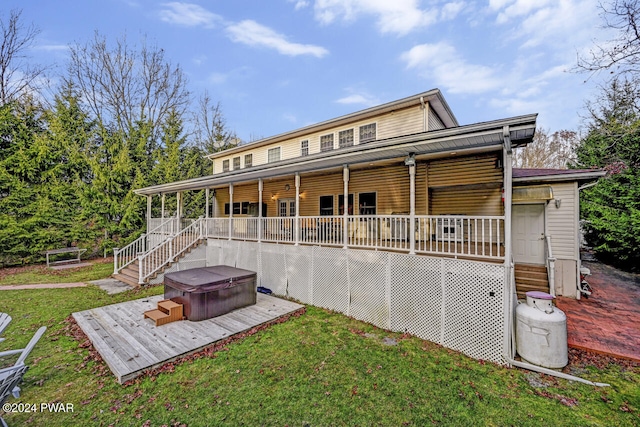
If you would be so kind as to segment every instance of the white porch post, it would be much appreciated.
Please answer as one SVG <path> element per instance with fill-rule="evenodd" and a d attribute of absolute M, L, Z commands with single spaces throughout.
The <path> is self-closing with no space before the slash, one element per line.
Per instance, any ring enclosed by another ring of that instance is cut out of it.
<path fill-rule="evenodd" d="M 218 208 L 216 194 L 216 190 L 214 189 L 211 195 L 212 195 L 212 216 L 213 218 L 217 218 L 218 216 Z"/>
<path fill-rule="evenodd" d="M 504 126 L 503 131 L 503 152 L 504 166 L 503 171 L 504 175 L 503 179 L 504 185 L 504 237 L 505 241 L 504 248 L 505 283 L 508 290 L 506 301 L 505 322 L 505 347 L 510 358 L 513 358 L 515 350 L 515 332 L 513 329 L 515 303 L 515 284 L 512 280 L 511 265 L 512 260 L 511 247 L 512 199 L 512 151 L 509 126 Z"/>
<path fill-rule="evenodd" d="M 229 195 L 230 199 L 229 206 L 229 212 L 228 231 L 228 240 L 232 240 L 232 233 L 233 227 L 232 223 L 233 219 L 233 183 L 229 184 Z"/>
<path fill-rule="evenodd" d="M 182 192 L 177 192 L 176 198 L 177 197 L 176 218 L 176 229 L 175 231 L 176 233 L 180 231 L 181 227 L 182 210 L 183 208 L 182 203 Z"/>
<path fill-rule="evenodd" d="M 205 196 L 206 200 L 205 205 L 205 218 L 209 218 L 210 210 L 210 192 L 209 188 L 206 188 L 205 191 Z"/>
<path fill-rule="evenodd" d="M 348 199 L 349 185 L 348 187 L 349 179 L 349 170 L 348 165 L 343 165 L 343 190 L 344 194 L 343 207 L 343 248 L 347 249 L 348 241 Z"/>
<path fill-rule="evenodd" d="M 152 195 L 148 195 L 147 198 L 147 232 L 151 230 L 150 226 L 152 217 Z"/>
<path fill-rule="evenodd" d="M 263 222 L 262 211 L 263 189 L 263 179 L 259 177 L 258 184 L 259 197 L 258 200 L 258 229 L 257 227 L 258 233 L 258 242 L 262 242 L 262 232 Z"/>
<path fill-rule="evenodd" d="M 416 168 L 415 164 L 411 164 L 413 165 L 409 165 L 410 185 L 410 224 L 408 228 L 409 232 L 409 237 L 410 249 L 409 254 L 415 254 L 415 176 Z"/>
<path fill-rule="evenodd" d="M 295 246 L 299 246 L 299 239 L 300 221 L 299 214 L 300 184 L 300 176 L 299 172 L 296 172 L 295 177 L 296 196 L 295 197 L 295 225 L 294 236 Z"/>
<path fill-rule="evenodd" d="M 165 212 L 165 195 L 166 194 L 162 193 L 161 198 L 161 218 L 162 222 L 164 222 Z"/>

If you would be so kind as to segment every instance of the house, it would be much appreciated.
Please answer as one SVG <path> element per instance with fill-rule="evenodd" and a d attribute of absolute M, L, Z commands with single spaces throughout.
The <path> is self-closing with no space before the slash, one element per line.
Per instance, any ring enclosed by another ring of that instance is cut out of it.
<path fill-rule="evenodd" d="M 533 190 L 544 177 L 512 176 L 511 159 L 513 149 L 531 142 L 536 128 L 536 114 L 460 126 L 439 90 L 433 90 L 209 155 L 212 162 L 212 175 L 139 189 L 135 193 L 148 198 L 147 233 L 127 247 L 115 251 L 114 272 L 124 281 L 129 274 L 135 283 L 161 283 L 163 272 L 192 267 L 225 264 L 257 271 L 260 285 L 272 289 L 274 293 L 347 314 L 387 329 L 405 331 L 481 359 L 507 364 L 513 354 L 511 334 L 515 291 L 512 264 L 512 207 L 519 216 L 521 204 L 512 205 L 512 188 L 519 179 L 515 195 L 527 187 Z M 165 215 L 165 195 L 176 193 L 179 202 L 186 191 L 205 191 L 207 200 L 204 219 L 183 219 L 180 201 L 175 215 Z M 547 279 L 534 284 L 548 291 L 548 250 L 540 264 Z M 162 205 L 160 218 L 151 217 L 153 201 Z M 559 254 L 564 234 L 550 240 Z M 548 206 L 549 195 L 534 200 Z M 553 289 L 569 289 L 562 274 L 561 286 Z M 563 210 L 571 204 L 563 194 Z M 557 259 L 564 273 L 566 259 Z M 555 214 L 550 207 L 549 224 Z"/>
<path fill-rule="evenodd" d="M 535 270 L 532 265 L 544 266 L 544 276 L 548 271 L 549 281 L 554 285 L 549 289 L 553 295 L 580 298 L 579 284 L 581 263 L 580 258 L 579 197 L 581 190 L 605 175 L 605 171 L 589 169 L 513 169 L 512 223 L 513 255 L 516 266 L 516 281 L 520 280 L 522 284 L 521 289 L 536 283 Z M 527 266 L 522 269 L 517 266 Z"/>

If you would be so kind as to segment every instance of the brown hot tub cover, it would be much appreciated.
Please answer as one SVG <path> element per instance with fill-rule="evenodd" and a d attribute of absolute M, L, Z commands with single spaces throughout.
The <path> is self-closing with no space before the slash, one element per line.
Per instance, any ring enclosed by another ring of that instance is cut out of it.
<path fill-rule="evenodd" d="M 256 303 L 256 272 L 223 265 L 191 269 L 165 274 L 165 298 L 170 299 L 184 305 L 184 314 L 187 319 L 193 321 L 204 320 L 224 314 L 236 309 Z"/>

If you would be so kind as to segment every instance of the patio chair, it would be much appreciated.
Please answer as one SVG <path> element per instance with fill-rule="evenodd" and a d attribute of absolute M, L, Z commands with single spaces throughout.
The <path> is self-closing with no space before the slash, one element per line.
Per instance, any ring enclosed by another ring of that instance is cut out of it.
<path fill-rule="evenodd" d="M 5 330 L 11 321 L 13 319 L 6 313 L 0 313 L 0 335 Z M 4 341 L 5 338 L 0 337 L 0 342 Z"/>
<path fill-rule="evenodd" d="M 12 350 L 4 351 L 0 352 L 0 358 L 12 355 L 20 354 L 18 358 L 14 364 L 16 366 L 24 363 L 26 359 L 44 333 L 45 333 L 47 328 L 43 326 L 38 329 L 25 348 L 21 349 Z"/>
<path fill-rule="evenodd" d="M 8 399 L 10 394 L 15 398 L 19 397 L 20 389 L 18 385 L 22 382 L 23 377 L 28 368 L 24 363 L 6 368 L 0 370 L 0 406 L 3 406 Z M 0 415 L 0 425 L 3 427 L 8 427 L 4 420 Z"/>

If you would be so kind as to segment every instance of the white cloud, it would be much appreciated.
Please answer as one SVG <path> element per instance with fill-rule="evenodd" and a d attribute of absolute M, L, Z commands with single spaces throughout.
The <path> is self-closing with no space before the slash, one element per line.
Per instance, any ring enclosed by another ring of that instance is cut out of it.
<path fill-rule="evenodd" d="M 316 0 L 314 6 L 315 18 L 323 24 L 330 24 L 337 20 L 352 21 L 362 14 L 374 15 L 377 19 L 377 26 L 382 33 L 394 33 L 400 35 L 404 35 L 417 28 L 427 26 L 437 21 L 439 12 L 419 9 L 417 0 Z"/>
<path fill-rule="evenodd" d="M 598 0 L 491 0 L 489 9 L 496 14 L 496 23 L 500 25 L 509 25 L 513 27 L 508 38 L 525 40 L 521 47 L 526 48 L 537 47 L 541 45 L 548 45 L 556 50 L 579 49 L 583 46 L 591 43 L 600 23 L 598 13 Z"/>
<path fill-rule="evenodd" d="M 297 123 L 297 117 L 293 114 L 288 113 L 284 113 L 282 117 L 284 117 L 282 118 L 288 122 L 293 123 Z"/>
<path fill-rule="evenodd" d="M 55 45 L 39 45 L 34 47 L 34 49 L 39 50 L 51 52 L 56 51 L 64 51 L 69 49 L 68 45 L 57 44 Z"/>
<path fill-rule="evenodd" d="M 223 73 L 214 72 L 208 75 L 207 81 L 212 84 L 221 84 L 226 82 L 228 78 L 228 75 Z"/>
<path fill-rule="evenodd" d="M 453 46 L 445 42 L 441 42 L 434 44 L 424 44 L 415 46 L 401 55 L 401 59 L 406 63 L 407 68 L 417 68 L 422 76 L 431 80 L 438 86 L 442 86 L 452 93 L 477 94 L 497 89 L 501 84 L 501 80 L 496 74 L 496 70 L 484 65 L 471 64 L 466 62 Z"/>
<path fill-rule="evenodd" d="M 289 2 L 294 3 L 295 3 L 295 10 L 299 10 L 308 7 L 310 3 L 306 0 L 289 0 Z"/>
<path fill-rule="evenodd" d="M 353 104 L 363 105 L 367 107 L 375 106 L 380 104 L 379 99 L 369 94 L 363 93 L 353 93 L 350 95 L 348 95 L 337 100 L 336 101 L 337 103 L 350 105 Z"/>
<path fill-rule="evenodd" d="M 291 56 L 306 55 L 311 55 L 320 58 L 328 54 L 328 50 L 320 46 L 305 44 L 293 43 L 288 41 L 285 36 L 278 33 L 268 27 L 262 25 L 252 20 L 246 20 L 230 25 L 226 28 L 230 38 L 234 41 L 252 46 L 260 46 L 274 49 L 282 54 Z"/>
<path fill-rule="evenodd" d="M 442 8 L 440 15 L 441 20 L 451 20 L 455 19 L 460 12 L 464 9 L 465 3 L 461 1 L 453 2 L 445 4 Z"/>
<path fill-rule="evenodd" d="M 208 28 L 214 28 L 222 19 L 220 16 L 208 11 L 200 6 L 195 4 L 178 2 L 163 3 L 164 9 L 160 10 L 159 15 L 161 20 L 167 22 L 174 24 L 191 27 L 202 26 Z"/>

